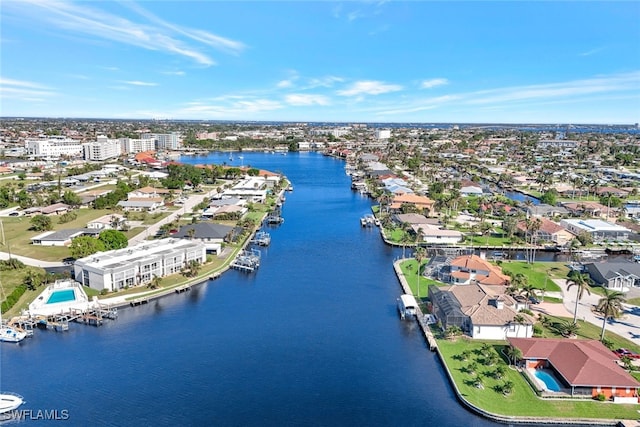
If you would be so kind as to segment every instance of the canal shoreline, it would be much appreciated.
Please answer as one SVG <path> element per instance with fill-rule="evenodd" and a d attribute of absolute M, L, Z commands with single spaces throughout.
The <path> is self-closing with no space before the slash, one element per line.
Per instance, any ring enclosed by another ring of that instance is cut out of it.
<path fill-rule="evenodd" d="M 446 373 L 447 378 L 455 394 L 458 401 L 467 409 L 474 413 L 496 422 L 506 424 L 539 425 L 578 425 L 601 426 L 624 426 L 623 420 L 567 418 L 560 418 L 513 416 L 502 415 L 493 413 L 485 410 L 477 406 L 466 400 L 458 388 L 446 362 L 438 347 L 437 342 L 429 326 L 425 320 L 425 316 L 422 311 L 419 305 L 415 317 L 430 350 L 436 353 Z M 398 259 L 393 263 L 393 267 L 402 290 L 403 294 L 413 294 L 401 269 L 400 264 L 410 258 Z"/>

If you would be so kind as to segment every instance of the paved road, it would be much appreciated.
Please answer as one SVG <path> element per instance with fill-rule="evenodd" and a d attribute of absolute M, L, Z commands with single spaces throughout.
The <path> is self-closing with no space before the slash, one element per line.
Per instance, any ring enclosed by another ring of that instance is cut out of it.
<path fill-rule="evenodd" d="M 66 265 L 61 262 L 49 262 L 27 257 L 11 254 L 11 258 L 17 259 L 27 265 L 40 267 L 44 268 L 51 267 L 63 267 Z M 6 252 L 0 252 L 0 260 L 8 260 L 10 255 Z"/>
<path fill-rule="evenodd" d="M 203 198 L 209 198 L 215 194 L 215 190 L 213 190 L 208 193 L 198 193 L 190 195 L 181 208 L 173 212 L 168 216 L 160 221 L 147 227 L 146 230 L 129 239 L 129 246 L 133 246 L 144 241 L 149 237 L 154 236 L 159 230 L 162 225 L 170 223 L 176 219 L 178 215 L 182 216 L 192 212 L 193 207 L 197 205 L 203 201 Z"/>
<path fill-rule="evenodd" d="M 640 307 L 623 304 L 624 312 L 622 317 L 618 319 L 612 319 L 607 322 L 606 330 L 611 331 L 640 345 Z M 589 322 L 601 328 L 603 323 L 603 317 L 593 312 L 592 309 L 598 302 L 601 297 L 593 292 L 591 295 L 585 294 L 578 304 L 578 318 Z M 575 287 L 568 291 L 565 279 L 554 279 L 554 282 L 559 285 L 562 290 L 564 296 L 563 301 L 565 308 L 573 315 L 575 310 L 576 292 Z M 629 297 L 635 296 L 638 290 L 631 289 Z"/>

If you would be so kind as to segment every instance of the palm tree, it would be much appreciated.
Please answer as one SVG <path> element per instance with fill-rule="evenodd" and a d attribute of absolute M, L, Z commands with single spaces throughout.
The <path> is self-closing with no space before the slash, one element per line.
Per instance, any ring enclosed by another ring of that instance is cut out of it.
<path fill-rule="evenodd" d="M 152 289 L 156 289 L 159 288 L 162 280 L 162 278 L 156 275 L 154 275 L 148 286 L 148 287 Z"/>
<path fill-rule="evenodd" d="M 421 265 L 422 261 L 426 258 L 426 251 L 424 247 L 418 246 L 415 251 L 414 256 L 416 260 L 418 265 L 417 268 L 418 281 L 417 282 L 417 290 L 418 298 L 420 298 L 420 287 L 421 269 Z"/>
<path fill-rule="evenodd" d="M 510 364 L 514 364 L 518 361 L 517 360 L 521 359 L 523 355 L 522 354 L 521 350 L 513 346 L 509 346 L 506 350 L 506 353 L 509 359 Z"/>
<path fill-rule="evenodd" d="M 601 336 L 601 341 L 603 341 L 605 333 L 606 323 L 609 318 L 614 318 L 619 316 L 623 310 L 622 303 L 626 301 L 622 292 L 610 290 L 606 288 L 603 288 L 604 292 L 604 297 L 600 299 L 596 307 L 595 311 L 603 315 L 603 322 Z"/>
<path fill-rule="evenodd" d="M 591 296 L 590 285 L 592 285 L 593 281 L 588 274 L 583 273 L 573 270 L 569 275 L 569 279 L 567 282 L 567 290 L 569 290 L 575 286 L 577 290 L 576 300 L 575 304 L 573 324 L 577 324 L 577 316 L 578 306 L 579 300 L 581 300 L 583 296 L 585 291 Z"/>
<path fill-rule="evenodd" d="M 512 323 L 516 325 L 517 325 L 516 334 L 516 338 L 519 334 L 519 330 L 521 324 L 522 325 L 526 323 L 526 319 L 523 315 L 519 314 L 517 314 L 513 319 L 511 322 Z"/>

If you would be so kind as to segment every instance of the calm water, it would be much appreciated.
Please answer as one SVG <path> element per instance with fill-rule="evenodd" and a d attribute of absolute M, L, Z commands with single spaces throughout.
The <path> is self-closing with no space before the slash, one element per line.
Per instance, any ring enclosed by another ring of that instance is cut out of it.
<path fill-rule="evenodd" d="M 488 426 L 493 424 L 460 408 L 433 353 L 429 352 L 415 324 L 400 321 L 394 304 L 400 290 L 391 262 L 402 253 L 384 246 L 376 230 L 362 230 L 358 218 L 369 210 L 370 201 L 351 191 L 342 161 L 313 154 L 244 154 L 242 160 L 235 157 L 233 163 L 283 171 L 295 185 L 283 208 L 284 225 L 270 229 L 273 244 L 263 251 L 261 269 L 252 275 L 230 271 L 217 281 L 201 285 L 184 294 L 170 296 L 142 307 L 121 310 L 119 318 L 98 328 L 73 324 L 68 334 L 37 330 L 36 337 L 19 346 L 2 344 L 1 388 L 22 394 L 27 399 L 26 409 L 68 410 L 71 418 L 64 425 L 91 425 L 358 426 L 436 425 L 445 426 Z M 229 162 L 228 156 L 212 155 L 208 162 Z M 183 160 L 201 164 L 207 159 L 190 157 Z"/>

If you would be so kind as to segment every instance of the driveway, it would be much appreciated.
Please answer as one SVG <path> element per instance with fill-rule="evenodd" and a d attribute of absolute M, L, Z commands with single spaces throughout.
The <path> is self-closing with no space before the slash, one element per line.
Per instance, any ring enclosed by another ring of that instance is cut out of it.
<path fill-rule="evenodd" d="M 607 323 L 606 330 L 611 331 L 640 345 L 640 307 L 623 304 L 624 311 L 622 317 L 617 319 L 610 319 Z M 593 292 L 591 295 L 585 293 L 583 297 L 578 304 L 578 318 L 596 325 L 601 328 L 603 323 L 603 316 L 593 312 L 592 308 L 597 305 L 601 297 Z M 576 299 L 576 290 L 574 288 L 567 292 L 567 281 L 563 279 L 554 279 L 554 282 L 560 286 L 564 295 L 563 302 L 566 309 L 573 317 Z M 631 290 L 635 293 L 640 291 L 636 290 Z"/>
<path fill-rule="evenodd" d="M 147 240 L 147 238 L 155 235 L 160 229 L 162 225 L 170 223 L 176 219 L 178 215 L 182 216 L 187 213 L 191 213 L 193 208 L 194 207 L 202 202 L 204 198 L 209 198 L 216 192 L 213 190 L 208 193 L 198 193 L 190 195 L 181 208 L 173 212 L 165 218 L 154 224 L 148 226 L 146 230 L 129 239 L 129 246 L 133 246 Z"/>

